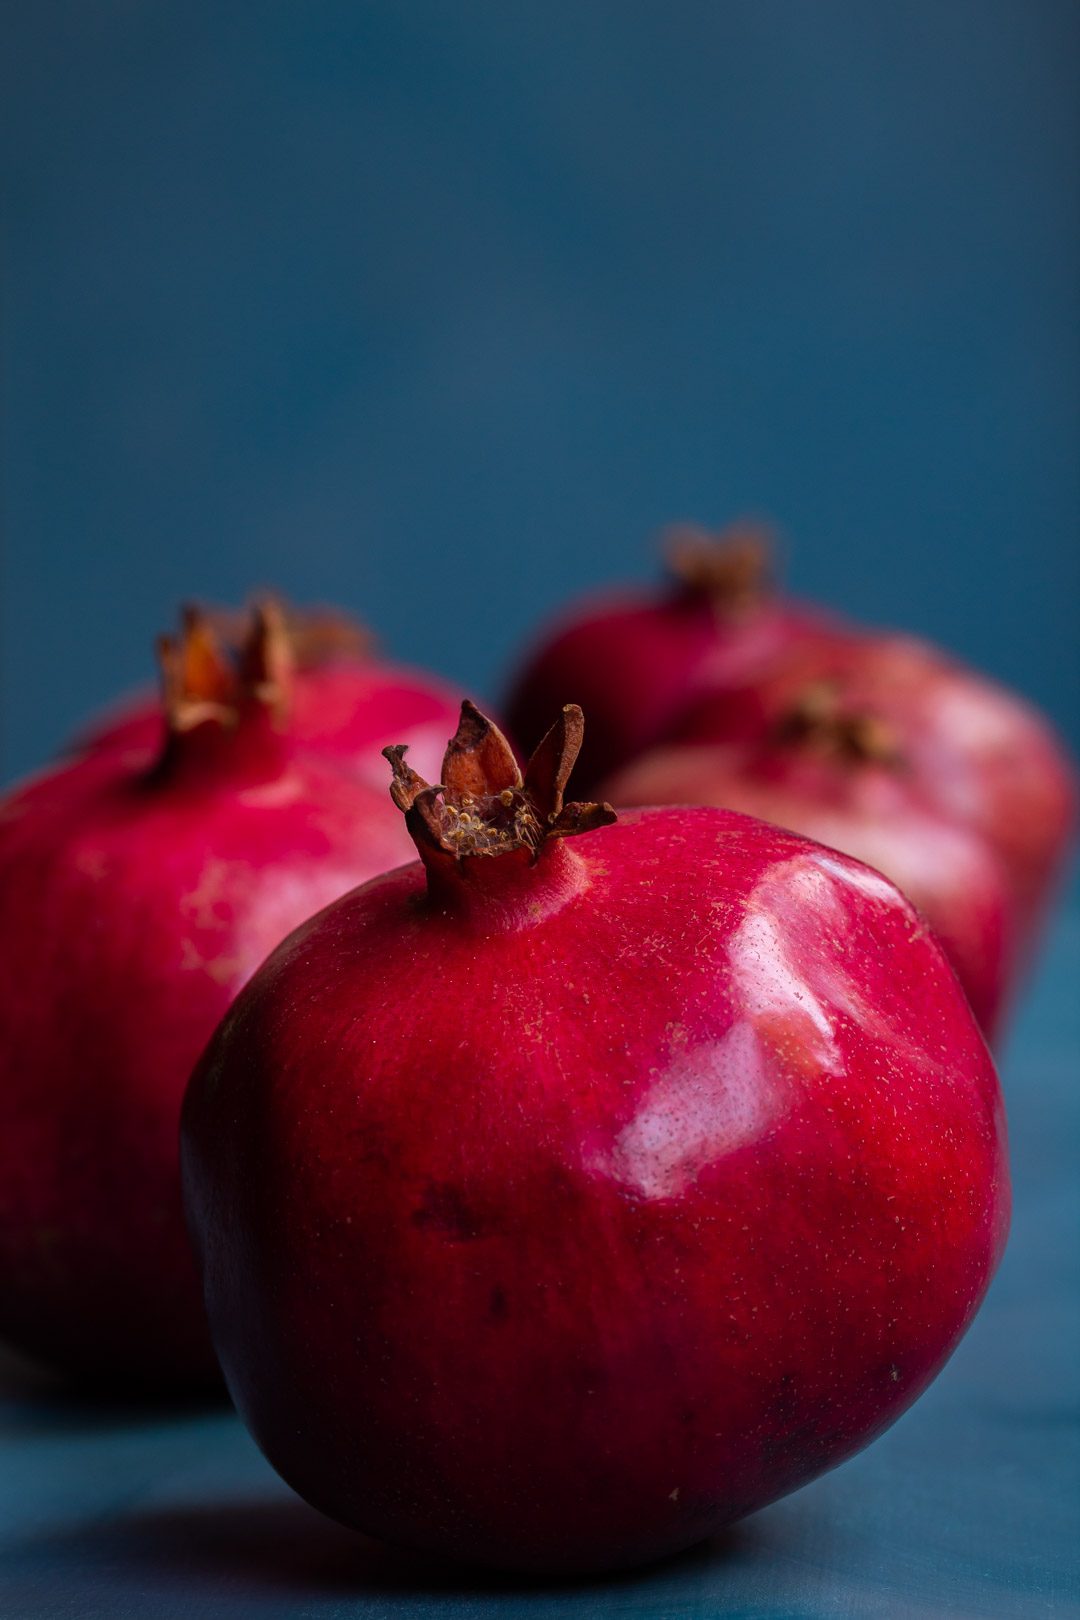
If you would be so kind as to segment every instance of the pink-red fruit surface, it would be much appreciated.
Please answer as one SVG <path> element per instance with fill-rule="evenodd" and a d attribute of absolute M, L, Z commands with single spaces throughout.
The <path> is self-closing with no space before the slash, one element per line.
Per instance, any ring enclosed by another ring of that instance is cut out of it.
<path fill-rule="evenodd" d="M 325 1513 L 389 1542 L 499 1567 L 541 1572 L 608 1570 L 644 1562 L 693 1543 L 843 1461 L 896 1419 L 938 1372 L 975 1314 L 1005 1244 L 1009 1205 L 1004 1118 L 995 1070 L 952 969 L 925 923 L 888 880 L 845 856 L 735 813 L 706 808 L 632 811 L 610 826 L 602 806 L 560 806 L 565 773 L 529 766 L 535 792 L 490 769 L 442 800 L 395 762 L 395 788 L 424 858 L 338 900 L 286 940 L 238 997 L 192 1078 L 182 1121 L 185 1195 L 215 1342 L 232 1396 L 260 1446 L 288 1483 Z"/>
<path fill-rule="evenodd" d="M 122 746 L 98 748 L 29 782 L 0 805 L 0 1338 L 77 1376 L 152 1386 L 202 1383 L 218 1376 L 181 1211 L 177 1142 L 181 1098 L 192 1066 L 235 994 L 290 929 L 358 882 L 409 858 L 413 847 L 389 797 L 300 744 L 267 695 L 281 674 L 264 670 L 258 696 L 226 692 L 229 674 L 191 625 L 183 648 L 169 655 L 192 666 L 174 680 L 172 726 L 164 752 L 154 736 L 129 735 Z"/>

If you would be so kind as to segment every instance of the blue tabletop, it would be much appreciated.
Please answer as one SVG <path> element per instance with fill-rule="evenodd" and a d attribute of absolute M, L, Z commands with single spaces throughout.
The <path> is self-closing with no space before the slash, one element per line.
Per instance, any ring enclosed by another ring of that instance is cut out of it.
<path fill-rule="evenodd" d="M 249 1616 L 365 1620 L 395 1616 L 492 1616 L 776 1617 L 780 1620 L 1028 1616 L 1080 1616 L 1080 1042 L 1080 907 L 1062 917 L 1003 1058 L 1013 1149 L 1015 1216 L 1009 1251 L 979 1319 L 936 1385 L 893 1430 L 854 1461 L 704 1547 L 633 1577 L 568 1587 L 478 1576 L 395 1555 L 320 1518 L 278 1481 L 231 1412 L 223 1409 L 155 1410 L 86 1406 L 15 1364 L 0 1365 L 0 1617 L 4 1620 L 127 1620 L 235 1620 Z"/>

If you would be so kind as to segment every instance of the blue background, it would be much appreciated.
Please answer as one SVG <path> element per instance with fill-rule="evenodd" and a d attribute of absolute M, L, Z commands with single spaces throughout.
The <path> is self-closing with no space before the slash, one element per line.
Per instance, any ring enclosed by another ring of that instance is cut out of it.
<path fill-rule="evenodd" d="M 89 708 L 150 671 L 150 641 L 186 595 L 236 598 L 260 582 L 359 608 L 397 653 L 439 666 L 471 690 L 493 694 L 523 632 L 568 592 L 618 574 L 648 576 L 651 532 L 673 517 L 719 522 L 746 508 L 774 515 L 788 536 L 791 582 L 859 614 L 924 630 L 1028 691 L 1077 734 L 1076 626 L 1080 604 L 1080 209 L 1078 201 L 1080 10 L 1072 0 L 784 0 L 619 0 L 240 3 L 39 0 L 4 11 L 4 773 L 34 765 Z"/>

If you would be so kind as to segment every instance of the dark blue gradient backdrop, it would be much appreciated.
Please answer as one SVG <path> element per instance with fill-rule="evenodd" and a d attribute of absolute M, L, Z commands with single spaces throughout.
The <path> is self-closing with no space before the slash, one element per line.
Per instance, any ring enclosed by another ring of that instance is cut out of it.
<path fill-rule="evenodd" d="M 616 575 L 646 575 L 651 532 L 672 517 L 717 522 L 746 509 L 774 515 L 788 537 L 791 583 L 854 613 L 927 632 L 1029 692 L 1075 733 L 1080 552 L 1080 209 L 1078 197 L 1080 10 L 1072 0 L 725 0 L 358 4 L 355 0 L 223 5 L 196 0 L 36 0 L 4 8 L 4 774 L 34 766 L 90 708 L 149 672 L 151 639 L 185 595 L 236 598 L 259 582 L 359 609 L 398 654 L 439 666 L 473 692 L 493 694 L 521 636 L 566 594 Z"/>

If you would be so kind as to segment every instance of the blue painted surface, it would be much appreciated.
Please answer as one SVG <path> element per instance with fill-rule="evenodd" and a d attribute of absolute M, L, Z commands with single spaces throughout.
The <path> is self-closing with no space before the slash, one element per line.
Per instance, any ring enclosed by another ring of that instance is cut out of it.
<path fill-rule="evenodd" d="M 1053 946 L 1003 1059 L 1010 1110 L 1015 1188 L 1014 1229 L 1003 1267 L 972 1330 L 934 1387 L 888 1435 L 843 1468 L 683 1558 L 618 1582 L 544 1588 L 419 1564 L 365 1542 L 314 1514 L 275 1478 L 231 1412 L 152 1412 L 84 1407 L 12 1367 L 0 1371 L 0 1615 L 13 1620 L 277 1620 L 388 1620 L 396 1616 L 454 1620 L 629 1616 L 642 1620 L 820 1620 L 1063 1619 L 1080 1616 L 1080 1090 L 1080 906 L 1058 925 Z"/>
<path fill-rule="evenodd" d="M 1075 632 L 1080 602 L 1080 264 L 1075 87 L 1080 71 L 1080 10 L 1072 0 L 741 0 L 367 3 L 281 0 L 35 0 L 4 8 L 0 60 L 4 172 L 4 697 L 4 774 L 33 767 L 92 706 L 147 672 L 151 639 L 190 594 L 236 598 L 254 583 L 275 582 L 301 597 L 335 597 L 367 614 L 395 648 L 490 696 L 522 633 L 569 591 L 615 575 L 648 573 L 650 532 L 674 516 L 719 521 L 746 507 L 772 512 L 791 536 L 793 583 L 857 614 L 926 631 L 1020 686 L 1080 733 Z"/>

